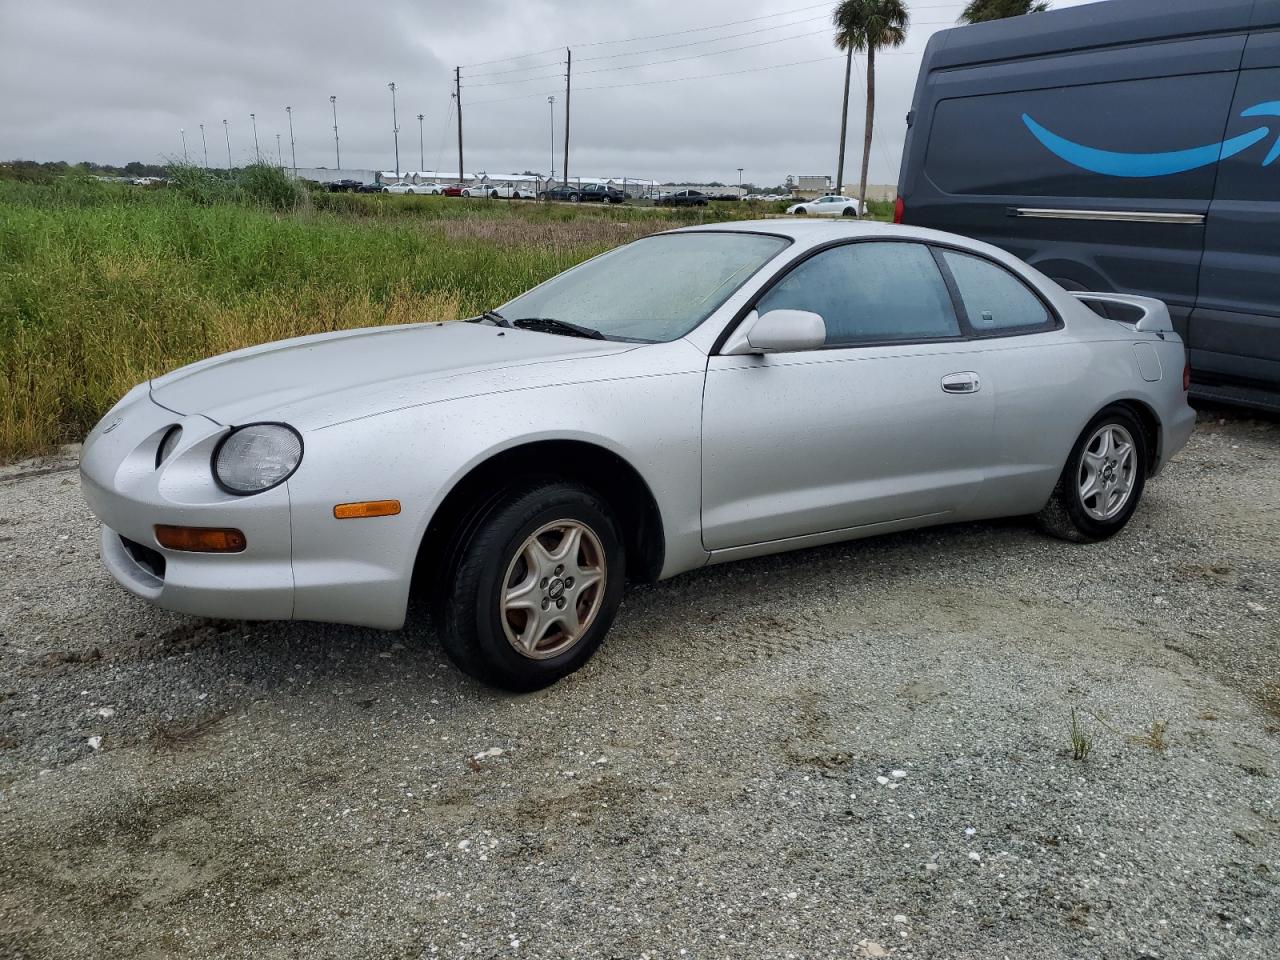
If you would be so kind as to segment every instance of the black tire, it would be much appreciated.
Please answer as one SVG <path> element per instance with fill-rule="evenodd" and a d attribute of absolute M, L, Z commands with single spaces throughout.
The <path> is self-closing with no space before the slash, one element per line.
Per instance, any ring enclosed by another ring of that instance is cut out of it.
<path fill-rule="evenodd" d="M 483 683 L 513 691 L 527 691 L 546 687 L 580 668 L 595 652 L 610 627 L 620 605 L 624 589 L 625 548 L 608 504 L 588 487 L 550 480 L 508 490 L 480 509 L 463 528 L 444 567 L 441 589 L 435 599 L 435 619 L 442 645 L 452 661 L 462 670 Z M 536 659 L 519 651 L 507 637 L 500 601 L 508 568 L 527 540 L 541 527 L 559 520 L 571 520 L 590 528 L 603 548 L 605 577 L 598 609 L 584 633 L 566 650 L 545 659 Z"/>
<path fill-rule="evenodd" d="M 807 211 L 804 207 L 796 208 L 795 215 L 807 215 Z"/>
<path fill-rule="evenodd" d="M 571 193 L 568 198 L 571 203 L 576 203 L 580 202 L 580 198 L 578 194 L 574 193 Z"/>
<path fill-rule="evenodd" d="M 851 207 L 846 207 L 844 210 L 842 215 L 846 217 L 856 217 L 857 215 L 855 208 Z"/>
<path fill-rule="evenodd" d="M 1144 489 L 1149 459 L 1149 439 L 1142 425 L 1130 410 L 1122 406 L 1109 406 L 1094 417 L 1082 432 L 1073 447 L 1050 499 L 1037 515 L 1037 522 L 1044 531 L 1055 537 L 1077 543 L 1097 542 L 1115 535 L 1126 525 L 1138 505 Z M 1087 445 L 1104 426 L 1110 424 L 1120 426 L 1132 437 L 1134 446 L 1132 487 L 1123 508 L 1114 516 L 1104 520 L 1091 516 L 1080 493 L 1080 481 Z"/>

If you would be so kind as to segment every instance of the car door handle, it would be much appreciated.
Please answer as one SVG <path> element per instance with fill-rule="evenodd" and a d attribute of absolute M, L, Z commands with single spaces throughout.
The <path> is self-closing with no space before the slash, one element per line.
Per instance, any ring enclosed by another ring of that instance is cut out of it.
<path fill-rule="evenodd" d="M 947 393 L 966 394 L 977 392 L 980 388 L 980 379 L 976 373 L 970 371 L 949 374 L 943 377 L 941 381 L 942 390 Z"/>

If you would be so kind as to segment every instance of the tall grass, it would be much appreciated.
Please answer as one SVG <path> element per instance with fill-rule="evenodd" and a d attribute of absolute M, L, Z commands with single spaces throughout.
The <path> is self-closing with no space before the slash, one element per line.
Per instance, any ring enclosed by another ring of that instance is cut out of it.
<path fill-rule="evenodd" d="M 683 224 L 757 216 L 766 209 L 753 204 L 717 204 L 699 210 L 594 207 L 432 197 L 307 193 L 273 167 L 255 168 L 227 181 L 190 166 L 177 171 L 169 188 L 145 189 L 69 176 L 48 183 L 0 182 L 0 461 L 30 455 L 79 438 L 134 384 L 205 356 L 285 337 L 349 327 L 457 318 L 476 314 L 605 249 L 659 230 Z"/>

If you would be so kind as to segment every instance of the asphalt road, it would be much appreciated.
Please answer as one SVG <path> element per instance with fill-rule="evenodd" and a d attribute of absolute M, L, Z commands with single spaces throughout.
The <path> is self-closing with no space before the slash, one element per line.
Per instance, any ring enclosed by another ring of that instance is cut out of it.
<path fill-rule="evenodd" d="M 1211 415 L 1146 497 L 1129 529 L 1109 543 L 1079 547 L 1044 538 L 1022 521 L 943 528 L 709 569 L 629 593 L 613 633 L 589 667 L 552 689 L 519 698 L 480 688 L 447 665 L 423 617 L 399 635 L 317 625 L 199 621 L 154 610 L 119 590 L 97 564 L 96 531 L 65 459 L 0 470 L 0 957 L 321 957 L 1022 958 L 1274 958 L 1280 934 L 1280 425 Z M 1092 753 L 1072 759 L 1072 710 Z"/>

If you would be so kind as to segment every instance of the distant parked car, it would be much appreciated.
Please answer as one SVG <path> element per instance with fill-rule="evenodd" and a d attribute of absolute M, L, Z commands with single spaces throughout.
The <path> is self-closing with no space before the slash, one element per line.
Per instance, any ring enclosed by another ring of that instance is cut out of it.
<path fill-rule="evenodd" d="M 543 200 L 566 201 L 575 203 L 580 201 L 582 192 L 581 188 L 572 186 L 562 185 L 549 188 L 539 193 L 538 199 Z"/>
<path fill-rule="evenodd" d="M 601 184 L 588 184 L 581 187 L 580 192 L 580 199 L 585 202 L 595 202 L 621 204 L 629 198 L 626 193 L 612 186 Z"/>
<path fill-rule="evenodd" d="M 360 193 L 379 193 L 383 192 L 383 185 L 379 183 L 375 182 L 373 183 L 361 183 L 355 188 L 355 192 Z"/>
<path fill-rule="evenodd" d="M 450 197 L 459 197 L 463 196 L 464 188 L 462 184 L 455 184 L 453 185 L 446 186 L 441 190 L 442 195 Z"/>
<path fill-rule="evenodd" d="M 421 194 L 430 195 L 441 195 L 445 189 L 444 186 L 438 183 L 421 183 L 416 185 L 416 192 Z"/>
<path fill-rule="evenodd" d="M 655 201 L 658 205 L 671 206 L 706 206 L 709 199 L 707 195 L 695 190 L 687 190 L 663 195 Z"/>
<path fill-rule="evenodd" d="M 497 196 L 496 189 L 494 185 L 482 183 L 477 183 L 462 188 L 460 196 L 471 198 L 488 198 Z"/>
<path fill-rule="evenodd" d="M 328 182 L 327 187 L 329 192 L 352 192 L 359 191 L 364 185 L 362 181 L 348 178 L 344 178 Z"/>
<path fill-rule="evenodd" d="M 427 195 L 439 192 L 435 185 L 407 183 L 387 184 L 383 191 L 394 194 L 423 195 Z"/>
<path fill-rule="evenodd" d="M 857 199 L 839 195 L 827 195 L 811 201 L 803 201 L 788 207 L 786 213 L 791 214 L 821 216 L 840 216 L 857 217 L 861 211 Z"/>

